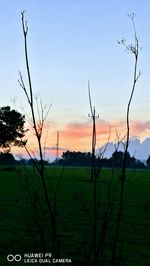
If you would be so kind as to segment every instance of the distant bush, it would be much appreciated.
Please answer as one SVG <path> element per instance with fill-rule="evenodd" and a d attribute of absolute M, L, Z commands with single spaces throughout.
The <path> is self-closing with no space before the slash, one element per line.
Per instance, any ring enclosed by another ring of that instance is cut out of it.
<path fill-rule="evenodd" d="M 1 151 L 0 156 L 0 165 L 15 165 L 16 163 L 16 161 L 14 157 L 11 153 L 2 153 Z"/>

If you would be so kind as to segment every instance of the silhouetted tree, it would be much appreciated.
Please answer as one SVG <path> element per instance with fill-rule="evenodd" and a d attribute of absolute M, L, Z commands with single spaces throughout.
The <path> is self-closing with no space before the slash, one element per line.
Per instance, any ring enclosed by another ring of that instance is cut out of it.
<path fill-rule="evenodd" d="M 124 152 L 120 151 L 116 151 L 112 154 L 112 158 L 111 156 L 110 161 L 112 161 L 113 166 L 117 168 L 121 168 L 123 166 L 124 156 Z M 135 168 L 136 166 L 136 159 L 133 157 L 131 157 L 129 152 L 127 150 L 126 159 L 126 164 L 127 162 L 126 167 L 129 168 Z"/>
<path fill-rule="evenodd" d="M 122 167 L 123 160 L 124 156 L 124 153 L 121 151 L 115 151 L 112 155 L 113 164 L 114 166 L 120 168 L 118 167 Z"/>
<path fill-rule="evenodd" d="M 146 161 L 146 163 L 149 169 L 150 167 L 150 155 L 149 155 Z"/>
<path fill-rule="evenodd" d="M 10 106 L 5 106 L 7 107 L 1 107 L 0 110 L 0 146 L 3 150 L 4 149 L 9 152 L 11 148 L 11 145 L 20 146 L 22 146 L 27 142 L 22 140 L 22 139 L 25 135 L 26 130 L 24 129 L 25 117 L 25 116 L 14 110 L 13 109 L 11 110 Z"/>
<path fill-rule="evenodd" d="M 91 164 L 91 154 L 90 152 L 86 153 L 78 151 L 79 152 L 73 151 L 68 151 L 68 150 L 65 152 L 63 152 L 62 157 L 63 158 L 59 160 L 58 163 L 63 165 L 74 166 L 90 166 Z"/>

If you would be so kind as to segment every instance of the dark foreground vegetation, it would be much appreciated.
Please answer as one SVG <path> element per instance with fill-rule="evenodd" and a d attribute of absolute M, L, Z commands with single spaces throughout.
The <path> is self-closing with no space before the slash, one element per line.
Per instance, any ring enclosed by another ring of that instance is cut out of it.
<path fill-rule="evenodd" d="M 44 208 L 44 203 L 39 191 L 40 183 L 37 178 L 35 171 L 31 166 L 25 167 L 17 167 L 17 171 L 0 171 L 0 207 L 2 216 L 0 220 L 0 265 L 7 265 L 6 256 L 11 253 L 13 254 L 20 253 L 43 252 L 42 236 L 46 245 L 44 252 L 51 252 L 49 230 L 49 226 L 46 222 L 47 213 Z M 93 198 L 93 185 L 90 181 L 90 168 L 58 168 L 46 167 L 47 175 L 47 183 L 49 190 L 49 196 L 52 201 L 55 201 L 56 207 L 56 222 L 61 253 L 61 257 L 72 259 L 72 265 L 90 265 L 92 244 Z M 125 199 L 118 244 L 117 256 L 119 265 L 132 266 L 146 266 L 150 265 L 150 254 L 149 250 L 150 244 L 150 170 L 128 170 L 125 188 Z M 109 265 L 112 247 L 112 241 L 116 216 L 118 205 L 118 181 L 120 173 L 117 169 L 113 183 L 116 188 L 114 200 L 114 205 L 111 222 L 108 228 L 103 257 L 103 265 Z M 108 198 L 108 186 L 111 176 L 111 170 L 107 169 L 103 169 L 101 173 L 101 184 L 98 203 L 101 216 L 98 222 L 99 229 L 107 210 Z M 52 187 L 55 192 L 55 198 L 51 197 L 51 191 Z M 25 265 L 20 262 L 16 265 Z"/>

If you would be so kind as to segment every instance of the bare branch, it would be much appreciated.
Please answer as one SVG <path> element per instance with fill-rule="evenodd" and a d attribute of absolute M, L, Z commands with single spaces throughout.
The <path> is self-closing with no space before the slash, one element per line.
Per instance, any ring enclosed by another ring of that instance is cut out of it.
<path fill-rule="evenodd" d="M 31 105 L 30 99 L 25 86 L 24 82 L 23 77 L 20 71 L 19 72 L 20 80 L 18 80 L 18 82 L 20 86 L 24 91 L 28 101 L 29 105 Z"/>
<path fill-rule="evenodd" d="M 27 22 L 24 18 L 24 15 L 25 11 L 21 12 L 22 23 L 23 33 L 26 38 L 28 31 L 28 27 Z"/>
<path fill-rule="evenodd" d="M 90 89 L 90 82 L 88 80 L 88 89 L 89 101 L 91 113 L 91 114 L 93 118 L 93 110 L 91 98 Z M 89 116 L 90 116 L 90 115 L 89 114 Z"/>

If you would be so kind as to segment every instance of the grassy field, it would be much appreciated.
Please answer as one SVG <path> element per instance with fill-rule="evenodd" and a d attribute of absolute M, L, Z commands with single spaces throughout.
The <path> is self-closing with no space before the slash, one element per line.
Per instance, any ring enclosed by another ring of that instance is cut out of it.
<path fill-rule="evenodd" d="M 34 170 L 30 167 L 25 168 L 21 167 L 16 170 L 6 171 L 0 171 L 0 265 L 9 265 L 14 263 L 8 263 L 6 259 L 8 254 L 19 254 L 37 252 L 42 252 L 41 238 L 36 223 L 37 219 L 42 228 L 42 232 L 47 246 L 46 252 L 51 252 L 49 244 L 52 240 L 49 231 L 49 225 L 47 221 L 47 212 L 44 206 L 43 196 L 40 182 Z M 90 169 L 86 168 L 66 168 L 64 169 L 47 167 L 47 184 L 51 201 L 54 201 L 53 192 L 56 192 L 57 227 L 62 257 L 72 259 L 72 265 L 89 265 L 84 262 L 90 260 L 90 255 L 92 248 L 93 199 L 93 185 L 90 181 Z M 127 177 L 125 191 L 125 202 L 118 244 L 118 256 L 121 262 L 121 266 L 150 266 L 150 172 L 147 170 L 129 170 Z M 98 186 L 98 193 L 99 197 L 98 202 L 98 228 L 100 228 L 103 217 L 107 210 L 108 200 L 108 193 L 111 176 L 111 170 L 103 169 L 101 175 L 100 183 Z M 115 187 L 114 207 L 113 213 L 106 240 L 104 253 L 105 265 L 109 265 L 112 247 L 112 241 L 114 233 L 116 215 L 118 207 L 119 183 L 119 172 L 116 172 L 113 179 L 113 187 Z M 25 265 L 19 262 L 15 265 Z"/>

